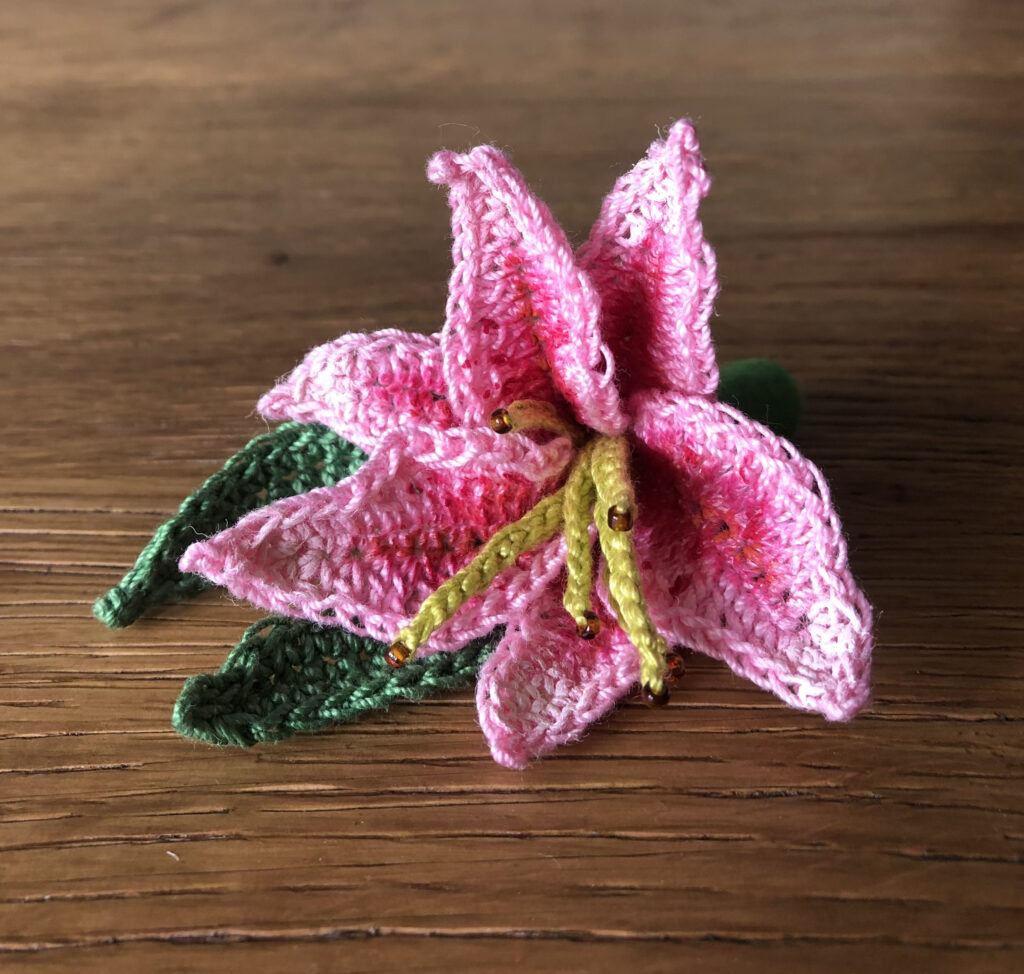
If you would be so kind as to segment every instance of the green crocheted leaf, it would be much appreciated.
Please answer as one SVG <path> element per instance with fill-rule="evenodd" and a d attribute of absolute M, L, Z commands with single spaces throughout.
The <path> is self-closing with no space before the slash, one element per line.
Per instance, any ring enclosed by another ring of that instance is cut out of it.
<path fill-rule="evenodd" d="M 255 438 L 182 503 L 177 514 L 158 529 L 121 582 L 94 603 L 94 616 L 111 628 L 129 626 L 150 606 L 188 599 L 211 585 L 198 575 L 182 575 L 177 564 L 185 549 L 196 540 L 217 533 L 251 511 L 282 498 L 337 483 L 355 471 L 367 458 L 363 451 L 320 424 L 288 423 Z"/>
<path fill-rule="evenodd" d="M 737 408 L 753 419 L 767 426 L 774 432 L 791 440 L 798 429 L 802 411 L 802 402 L 798 386 L 793 378 L 779 363 L 767 359 L 751 358 L 727 363 L 720 368 L 720 378 L 717 394 L 718 399 Z"/>
<path fill-rule="evenodd" d="M 326 627 L 307 621 L 272 615 L 250 627 L 218 673 L 198 675 L 187 680 L 174 708 L 173 724 L 178 733 L 214 744 L 244 746 L 282 740 L 299 731 L 315 731 L 337 723 L 351 722 L 366 712 L 385 709 L 397 699 L 417 700 L 470 685 L 482 664 L 501 638 L 501 629 L 470 643 L 458 652 L 439 652 L 394 670 L 385 660 L 386 645 L 368 637 L 355 635 L 338 627 Z"/>

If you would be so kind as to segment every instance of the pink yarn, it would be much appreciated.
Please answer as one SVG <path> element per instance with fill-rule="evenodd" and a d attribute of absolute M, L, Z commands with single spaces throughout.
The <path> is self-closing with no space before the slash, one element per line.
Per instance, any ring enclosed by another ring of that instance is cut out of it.
<path fill-rule="evenodd" d="M 334 624 L 388 641 L 438 586 L 474 557 L 497 527 L 524 515 L 556 481 L 570 458 L 570 445 L 562 438 L 540 447 L 521 434 L 500 438 L 487 429 L 438 429 L 412 427 L 393 431 L 382 440 L 367 462 L 337 487 L 321 488 L 260 508 L 209 540 L 191 545 L 180 560 L 182 570 L 202 574 L 237 597 L 274 612 Z M 436 633 L 422 652 L 459 648 L 505 622 L 507 603 L 558 573 L 564 563 L 559 544 L 550 544 L 520 559 L 489 590 L 472 600 Z"/>
<path fill-rule="evenodd" d="M 257 409 L 269 421 L 291 420 L 323 423 L 363 449 L 372 450 L 384 434 L 398 427 L 423 426 L 446 430 L 455 424 L 447 397 L 438 335 L 411 334 L 391 329 L 371 334 L 353 333 L 311 350 L 288 377 L 260 398 Z"/>
<path fill-rule="evenodd" d="M 652 618 L 666 639 L 724 660 L 732 669 L 796 707 L 819 711 L 831 720 L 849 719 L 869 701 L 871 612 L 848 570 L 846 544 L 822 474 L 790 444 L 734 409 L 710 399 L 644 391 L 631 399 L 636 441 L 634 464 L 638 510 L 634 538 Z"/>
<path fill-rule="evenodd" d="M 605 434 L 621 434 L 628 426 L 614 381 L 614 362 L 599 330 L 600 300 L 586 274 L 578 268 L 570 244 L 545 205 L 531 194 L 522 176 L 495 147 L 480 146 L 463 155 L 440 151 L 428 162 L 427 173 L 432 182 L 449 184 L 453 221 L 453 272 L 450 278 L 446 325 L 441 337 L 445 375 L 453 408 L 465 424 L 485 424 L 493 410 L 518 399 L 567 400 L 582 424 Z"/>
<path fill-rule="evenodd" d="M 180 564 L 265 607 L 390 639 L 439 585 L 472 559 L 482 542 L 558 486 L 573 453 L 565 437 L 540 445 L 521 433 L 499 437 L 486 426 L 490 412 L 520 398 L 564 404 L 580 423 L 601 434 L 629 434 L 637 499 L 634 539 L 651 616 L 667 640 L 710 654 L 794 706 L 846 720 L 868 702 L 872 616 L 847 567 L 845 542 L 822 475 L 787 442 L 713 398 L 718 374 L 707 323 L 717 289 L 714 254 L 704 239 L 696 208 L 710 186 L 691 124 L 679 121 L 614 188 L 577 260 L 549 212 L 501 153 L 487 145 L 463 154 L 439 152 L 427 166 L 430 179 L 450 186 L 455 256 L 445 325 L 439 339 L 391 331 L 345 337 L 311 352 L 292 374 L 259 401 L 266 418 L 321 421 L 371 453 L 367 464 L 342 484 L 278 502 L 186 552 Z M 564 543 L 559 537 L 525 556 L 435 633 L 421 652 L 455 648 L 503 623 L 507 633 L 479 675 L 477 701 L 481 725 L 496 761 L 512 768 L 575 738 L 626 694 L 638 676 L 636 653 L 605 606 L 599 639 L 582 642 L 562 606 Z"/>
<path fill-rule="evenodd" d="M 639 673 L 637 652 L 609 613 L 602 613 L 603 629 L 593 641 L 581 640 L 560 601 L 565 579 L 561 576 L 534 593 L 532 600 L 516 615 L 502 642 L 479 672 L 476 695 L 479 719 L 495 760 L 509 768 L 524 768 L 530 759 L 557 746 L 578 739 L 590 724 L 606 715 L 636 683 Z"/>
<path fill-rule="evenodd" d="M 579 263 L 590 275 L 603 301 L 602 331 L 618 359 L 627 364 L 618 377 L 624 395 L 646 388 L 674 389 L 689 394 L 714 394 L 718 383 L 718 371 L 708 324 L 717 290 L 715 253 L 705 240 L 697 214 L 700 201 L 711 187 L 693 127 L 686 121 L 673 125 L 664 141 L 652 143 L 646 158 L 618 180 L 605 201 L 587 242 L 580 248 Z"/>

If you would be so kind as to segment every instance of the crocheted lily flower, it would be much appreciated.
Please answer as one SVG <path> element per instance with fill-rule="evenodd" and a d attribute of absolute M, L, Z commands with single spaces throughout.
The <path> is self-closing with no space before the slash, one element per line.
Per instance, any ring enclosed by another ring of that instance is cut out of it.
<path fill-rule="evenodd" d="M 393 641 L 388 660 L 398 667 L 414 654 L 456 649 L 502 625 L 506 634 L 478 675 L 477 702 L 481 724 L 496 761 L 513 768 L 579 735 L 641 681 L 648 703 L 662 703 L 677 665 L 671 647 L 688 647 L 723 660 L 735 671 L 794 705 L 839 721 L 851 717 L 868 699 L 871 616 L 847 566 L 846 546 L 823 477 L 790 443 L 715 398 L 718 373 L 707 323 L 717 289 L 714 254 L 704 239 L 696 208 L 709 187 L 693 128 L 683 120 L 616 184 L 578 254 L 516 169 L 492 146 L 436 154 L 427 167 L 430 180 L 449 186 L 455 255 L 445 325 L 439 337 L 386 332 L 347 336 L 315 350 L 258 405 L 265 418 L 324 423 L 369 453 L 367 463 L 339 484 L 275 502 L 186 551 L 180 565 L 265 608 Z"/>

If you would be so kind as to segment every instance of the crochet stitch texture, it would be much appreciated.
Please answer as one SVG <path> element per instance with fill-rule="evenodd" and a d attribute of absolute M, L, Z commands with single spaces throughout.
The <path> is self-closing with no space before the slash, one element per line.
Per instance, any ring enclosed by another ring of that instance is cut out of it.
<path fill-rule="evenodd" d="M 202 674 L 187 680 L 174 709 L 173 724 L 178 732 L 211 744 L 245 746 L 282 740 L 298 731 L 316 731 L 385 708 L 398 699 L 417 700 L 468 685 L 503 634 L 502 628 L 454 653 L 438 653 L 396 671 L 386 664 L 383 644 L 342 628 L 274 615 L 251 625 L 218 673 Z M 213 534 L 245 513 L 285 496 L 336 483 L 365 463 L 366 453 L 321 424 L 290 422 L 255 438 L 183 502 L 178 512 L 157 530 L 123 580 L 94 604 L 95 616 L 113 629 L 133 624 L 150 607 L 186 599 L 210 586 L 201 576 L 181 573 L 176 563 L 197 536 Z M 721 370 L 718 396 L 784 435 L 793 435 L 799 418 L 800 395 L 789 374 L 776 363 L 758 358 L 727 363 Z"/>
<path fill-rule="evenodd" d="M 491 145 L 432 158 L 428 178 L 449 187 L 455 257 L 444 329 L 439 337 L 388 332 L 345 336 L 314 351 L 258 404 L 266 419 L 322 423 L 369 454 L 366 463 L 340 483 L 277 500 L 184 552 L 179 566 L 275 612 L 389 642 L 401 633 L 397 654 L 453 652 L 505 625 L 504 635 L 477 675 L 477 707 L 494 759 L 512 768 L 579 736 L 641 680 L 657 698 L 669 675 L 668 646 L 686 646 L 713 656 L 794 706 L 846 720 L 868 702 L 872 613 L 849 572 L 845 541 L 822 474 L 787 441 L 714 397 L 719 377 L 708 325 L 717 286 L 714 254 L 703 235 L 696 208 L 710 186 L 691 124 L 682 120 L 615 184 L 587 241 L 575 254 L 548 211 L 505 157 Z M 596 638 L 581 640 L 582 607 L 592 602 Z M 491 425 L 497 414 L 508 427 L 501 436 Z"/>
<path fill-rule="evenodd" d="M 320 424 L 286 423 L 271 432 L 255 438 L 182 503 L 176 515 L 162 525 L 121 582 L 94 603 L 93 614 L 112 629 L 132 625 L 149 606 L 184 600 L 209 587 L 210 583 L 198 575 L 182 574 L 177 566 L 182 554 L 197 538 L 218 532 L 243 514 L 281 498 L 340 481 L 354 472 L 365 461 L 365 453 Z"/>
<path fill-rule="evenodd" d="M 244 746 L 283 740 L 299 731 L 310 731 L 358 719 L 364 712 L 385 709 L 396 699 L 419 700 L 433 694 L 458 689 L 470 684 L 497 641 L 496 635 L 473 641 L 460 652 L 435 654 L 396 671 L 385 663 L 384 646 L 369 644 L 340 627 L 326 628 L 307 621 L 270 617 L 251 625 L 218 673 L 197 675 L 187 680 L 174 708 L 173 725 L 180 733 L 214 744 Z"/>

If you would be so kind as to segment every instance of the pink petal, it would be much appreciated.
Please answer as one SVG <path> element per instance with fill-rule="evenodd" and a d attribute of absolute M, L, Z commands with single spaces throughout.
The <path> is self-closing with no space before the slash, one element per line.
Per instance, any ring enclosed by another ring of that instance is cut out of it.
<path fill-rule="evenodd" d="M 847 567 L 847 545 L 821 473 L 788 443 L 730 407 L 708 400 L 647 392 L 633 398 L 637 444 L 634 460 L 638 513 L 634 536 L 652 618 L 667 638 L 724 660 L 731 668 L 794 706 L 818 711 L 833 720 L 849 719 L 869 701 L 872 612 Z"/>
<path fill-rule="evenodd" d="M 518 170 L 493 146 L 480 146 L 465 154 L 438 152 L 428 164 L 428 177 L 436 183 L 449 185 L 454 243 L 446 326 L 442 338 L 445 375 L 453 409 L 465 425 L 483 424 L 493 410 L 517 399 L 568 400 L 582 424 L 608 434 L 624 432 L 627 424 L 613 379 L 614 367 L 599 330 L 599 300 L 586 276 L 577 268 L 572 249 L 545 205 L 531 194 Z"/>
<path fill-rule="evenodd" d="M 715 255 L 703 235 L 697 213 L 700 200 L 706 195 L 710 186 L 692 124 L 684 120 L 673 125 L 664 141 L 653 142 L 645 158 L 619 180 L 605 200 L 588 242 L 580 249 L 580 265 L 589 271 L 602 299 L 604 314 L 602 329 L 620 366 L 619 380 L 625 394 L 653 387 L 691 394 L 713 394 L 719 377 L 708 325 L 717 288 Z"/>
<path fill-rule="evenodd" d="M 509 768 L 524 768 L 531 759 L 582 736 L 590 724 L 607 714 L 638 679 L 638 654 L 618 627 L 607 615 L 601 633 L 592 641 L 581 640 L 561 602 L 565 576 L 561 576 L 532 591 L 528 605 L 511 621 L 505 637 L 479 673 L 476 696 L 480 723 L 495 761 Z"/>
<path fill-rule="evenodd" d="M 266 419 L 323 423 L 348 440 L 370 451 L 385 433 L 398 426 L 429 426 L 443 430 L 454 425 L 442 374 L 439 338 L 386 329 L 372 334 L 346 334 L 335 341 L 312 349 L 290 375 L 260 399 L 257 409 Z"/>
<path fill-rule="evenodd" d="M 321 488 L 254 511 L 225 532 L 188 548 L 180 562 L 182 570 L 202 574 L 234 595 L 276 612 L 341 626 L 388 641 L 415 614 L 423 600 L 476 555 L 481 545 L 500 527 L 521 516 L 539 500 L 567 463 L 570 446 L 562 439 L 540 448 L 519 433 L 501 437 L 487 431 L 413 429 L 398 431 L 385 438 L 364 466 L 336 487 Z M 561 568 L 556 549 L 539 548 L 531 555 L 524 555 L 490 590 L 470 602 L 432 637 L 427 649 L 457 648 L 505 620 L 507 601 Z"/>

